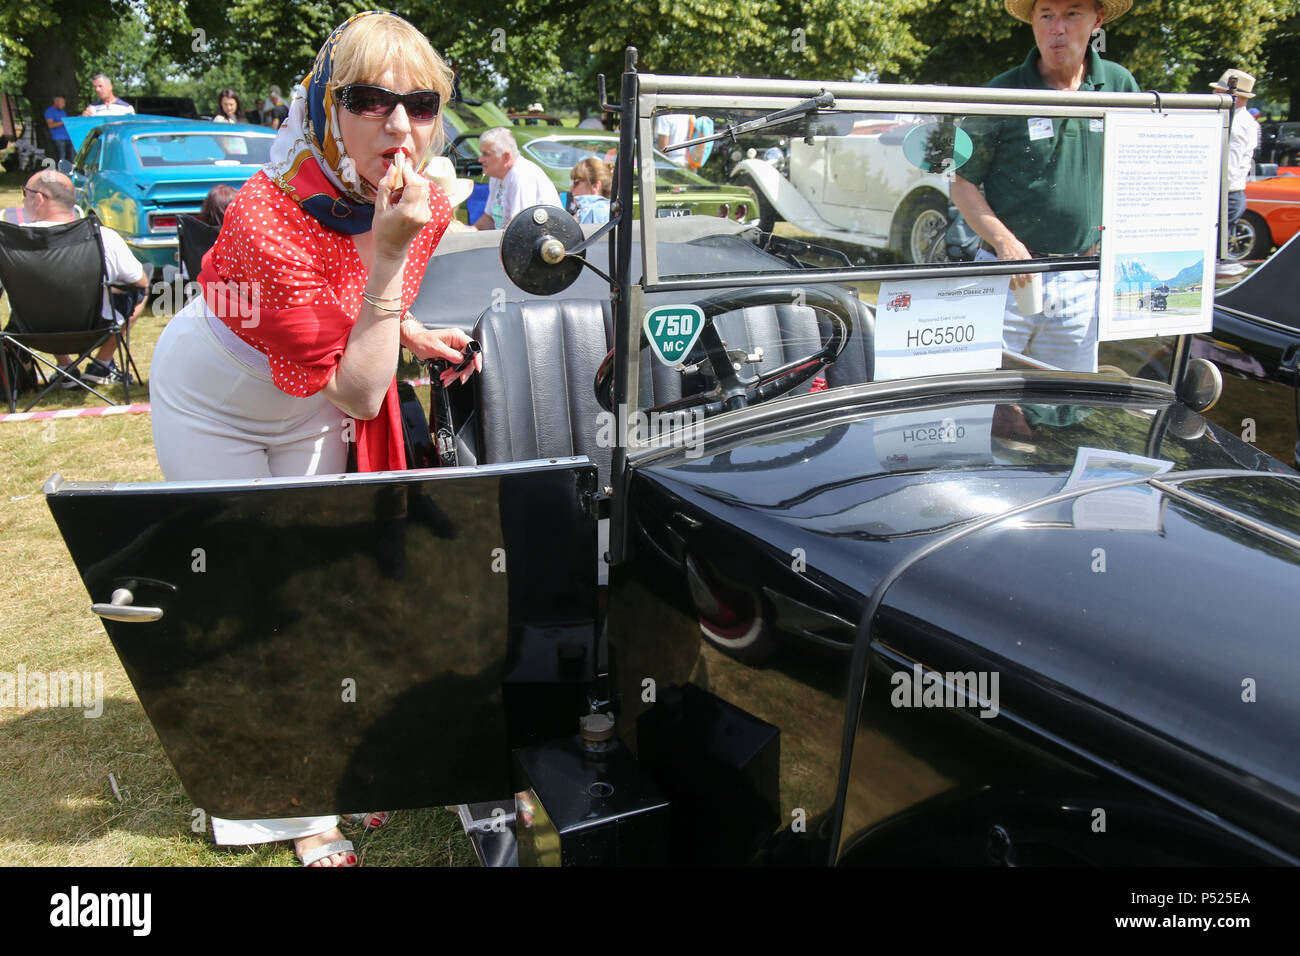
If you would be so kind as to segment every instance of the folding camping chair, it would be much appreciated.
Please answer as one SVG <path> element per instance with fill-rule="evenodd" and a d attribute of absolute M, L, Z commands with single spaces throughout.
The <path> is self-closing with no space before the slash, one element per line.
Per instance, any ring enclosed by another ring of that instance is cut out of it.
<path fill-rule="evenodd" d="M 189 282 L 197 282 L 202 258 L 215 242 L 220 229 L 192 215 L 182 213 L 178 217 L 177 228 L 180 259 L 185 279 Z"/>
<path fill-rule="evenodd" d="M 102 317 L 102 301 L 105 290 L 104 254 L 98 219 L 89 217 L 66 224 L 40 227 L 0 222 L 0 281 L 10 302 L 11 317 L 8 326 L 0 332 L 0 381 L 13 413 L 18 393 L 16 366 L 27 356 L 54 372 L 44 390 L 23 410 L 28 411 L 64 379 L 70 380 L 111 405 L 116 403 L 78 376 L 72 376 L 37 352 L 77 354 L 76 366 L 114 337 L 122 355 L 124 400 L 130 402 L 130 370 L 139 376 L 129 349 L 127 320 L 134 301 L 130 296 L 112 295 L 114 319 L 111 323 Z"/>

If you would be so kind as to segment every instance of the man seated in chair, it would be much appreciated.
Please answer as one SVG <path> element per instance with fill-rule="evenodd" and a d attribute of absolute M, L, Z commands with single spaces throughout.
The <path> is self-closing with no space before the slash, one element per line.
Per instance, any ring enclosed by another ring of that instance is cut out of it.
<path fill-rule="evenodd" d="M 71 180 L 63 173 L 47 169 L 32 175 L 23 190 L 23 207 L 28 225 L 51 226 L 71 222 L 76 218 L 74 210 L 75 193 Z M 112 285 L 148 290 L 149 278 L 143 266 L 134 257 L 119 234 L 110 229 L 101 228 L 100 232 L 104 249 L 106 282 Z M 113 358 L 117 342 L 110 338 L 79 374 L 75 367 L 68 372 L 94 384 L 119 384 L 128 372 L 118 369 Z M 102 314 L 109 323 L 115 321 L 109 289 L 104 288 Z M 139 294 L 128 323 L 133 324 L 143 310 L 147 295 Z M 66 370 L 73 357 L 59 354 L 56 359 Z M 76 388 L 75 382 L 64 380 L 64 388 Z"/>

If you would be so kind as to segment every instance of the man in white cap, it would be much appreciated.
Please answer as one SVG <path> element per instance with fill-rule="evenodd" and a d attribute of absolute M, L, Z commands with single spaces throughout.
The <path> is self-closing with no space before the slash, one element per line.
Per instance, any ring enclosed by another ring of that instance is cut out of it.
<path fill-rule="evenodd" d="M 951 198 L 965 219 L 986 242 L 978 258 L 1016 260 L 1055 255 L 1094 255 L 1100 238 L 1104 124 L 1097 119 L 976 116 L 962 123 L 974 146 L 971 158 L 959 168 L 951 187 Z M 1132 0 L 1004 0 L 1007 12 L 1032 26 L 1036 45 L 1022 64 L 991 79 L 989 87 L 1081 91 L 1140 92 L 1135 79 L 1122 66 L 1102 59 L 1091 45 L 1092 36 L 1131 8 Z M 1095 372 L 1097 359 L 1097 273 L 1076 271 L 1043 274 L 1044 310 L 1032 315 L 1021 315 L 1013 290 L 1029 281 L 1029 276 L 1013 276 L 1004 322 L 1004 347 L 1065 369 Z"/>
<path fill-rule="evenodd" d="M 1227 213 L 1227 233 L 1231 236 L 1235 223 L 1244 214 L 1246 207 L 1246 184 L 1253 169 L 1255 153 L 1260 141 L 1260 126 L 1246 107 L 1250 99 L 1254 97 L 1255 77 L 1239 69 L 1228 69 L 1210 87 L 1218 93 L 1234 93 L 1234 104 L 1229 137 Z M 1217 273 L 1221 276 L 1240 275 L 1246 268 L 1238 262 L 1225 262 L 1218 266 Z"/>
<path fill-rule="evenodd" d="M 471 180 L 456 177 L 454 165 L 447 156 L 438 156 L 431 159 L 424 172 L 425 176 L 440 187 L 446 195 L 453 211 L 473 193 L 475 183 Z M 455 217 L 448 226 L 448 232 L 468 230 L 470 227 Z"/>

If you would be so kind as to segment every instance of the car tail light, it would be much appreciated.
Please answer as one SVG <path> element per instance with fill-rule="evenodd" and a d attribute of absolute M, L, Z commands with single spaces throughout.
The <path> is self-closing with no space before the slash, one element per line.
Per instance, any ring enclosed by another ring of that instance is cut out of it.
<path fill-rule="evenodd" d="M 726 203 L 721 203 L 718 208 L 718 217 L 727 218 L 730 212 L 730 206 Z"/>
<path fill-rule="evenodd" d="M 738 203 L 735 208 L 734 213 L 734 218 L 738 221 L 744 221 L 748 215 L 748 208 L 746 204 L 742 203 Z"/>
<path fill-rule="evenodd" d="M 153 230 L 176 230 L 178 218 L 176 214 L 150 214 L 150 228 Z"/>

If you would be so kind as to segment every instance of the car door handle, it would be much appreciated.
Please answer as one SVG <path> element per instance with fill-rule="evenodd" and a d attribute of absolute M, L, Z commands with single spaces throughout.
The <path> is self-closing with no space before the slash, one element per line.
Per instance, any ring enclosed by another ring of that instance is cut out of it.
<path fill-rule="evenodd" d="M 1300 385 L 1300 345 L 1293 344 L 1286 347 L 1279 362 L 1278 376 L 1284 384 L 1295 386 Z"/>
<path fill-rule="evenodd" d="M 157 607 L 133 606 L 134 595 L 128 588 L 119 588 L 113 591 L 110 603 L 92 603 L 92 612 L 105 619 L 128 623 L 157 621 L 163 617 L 163 610 Z"/>

